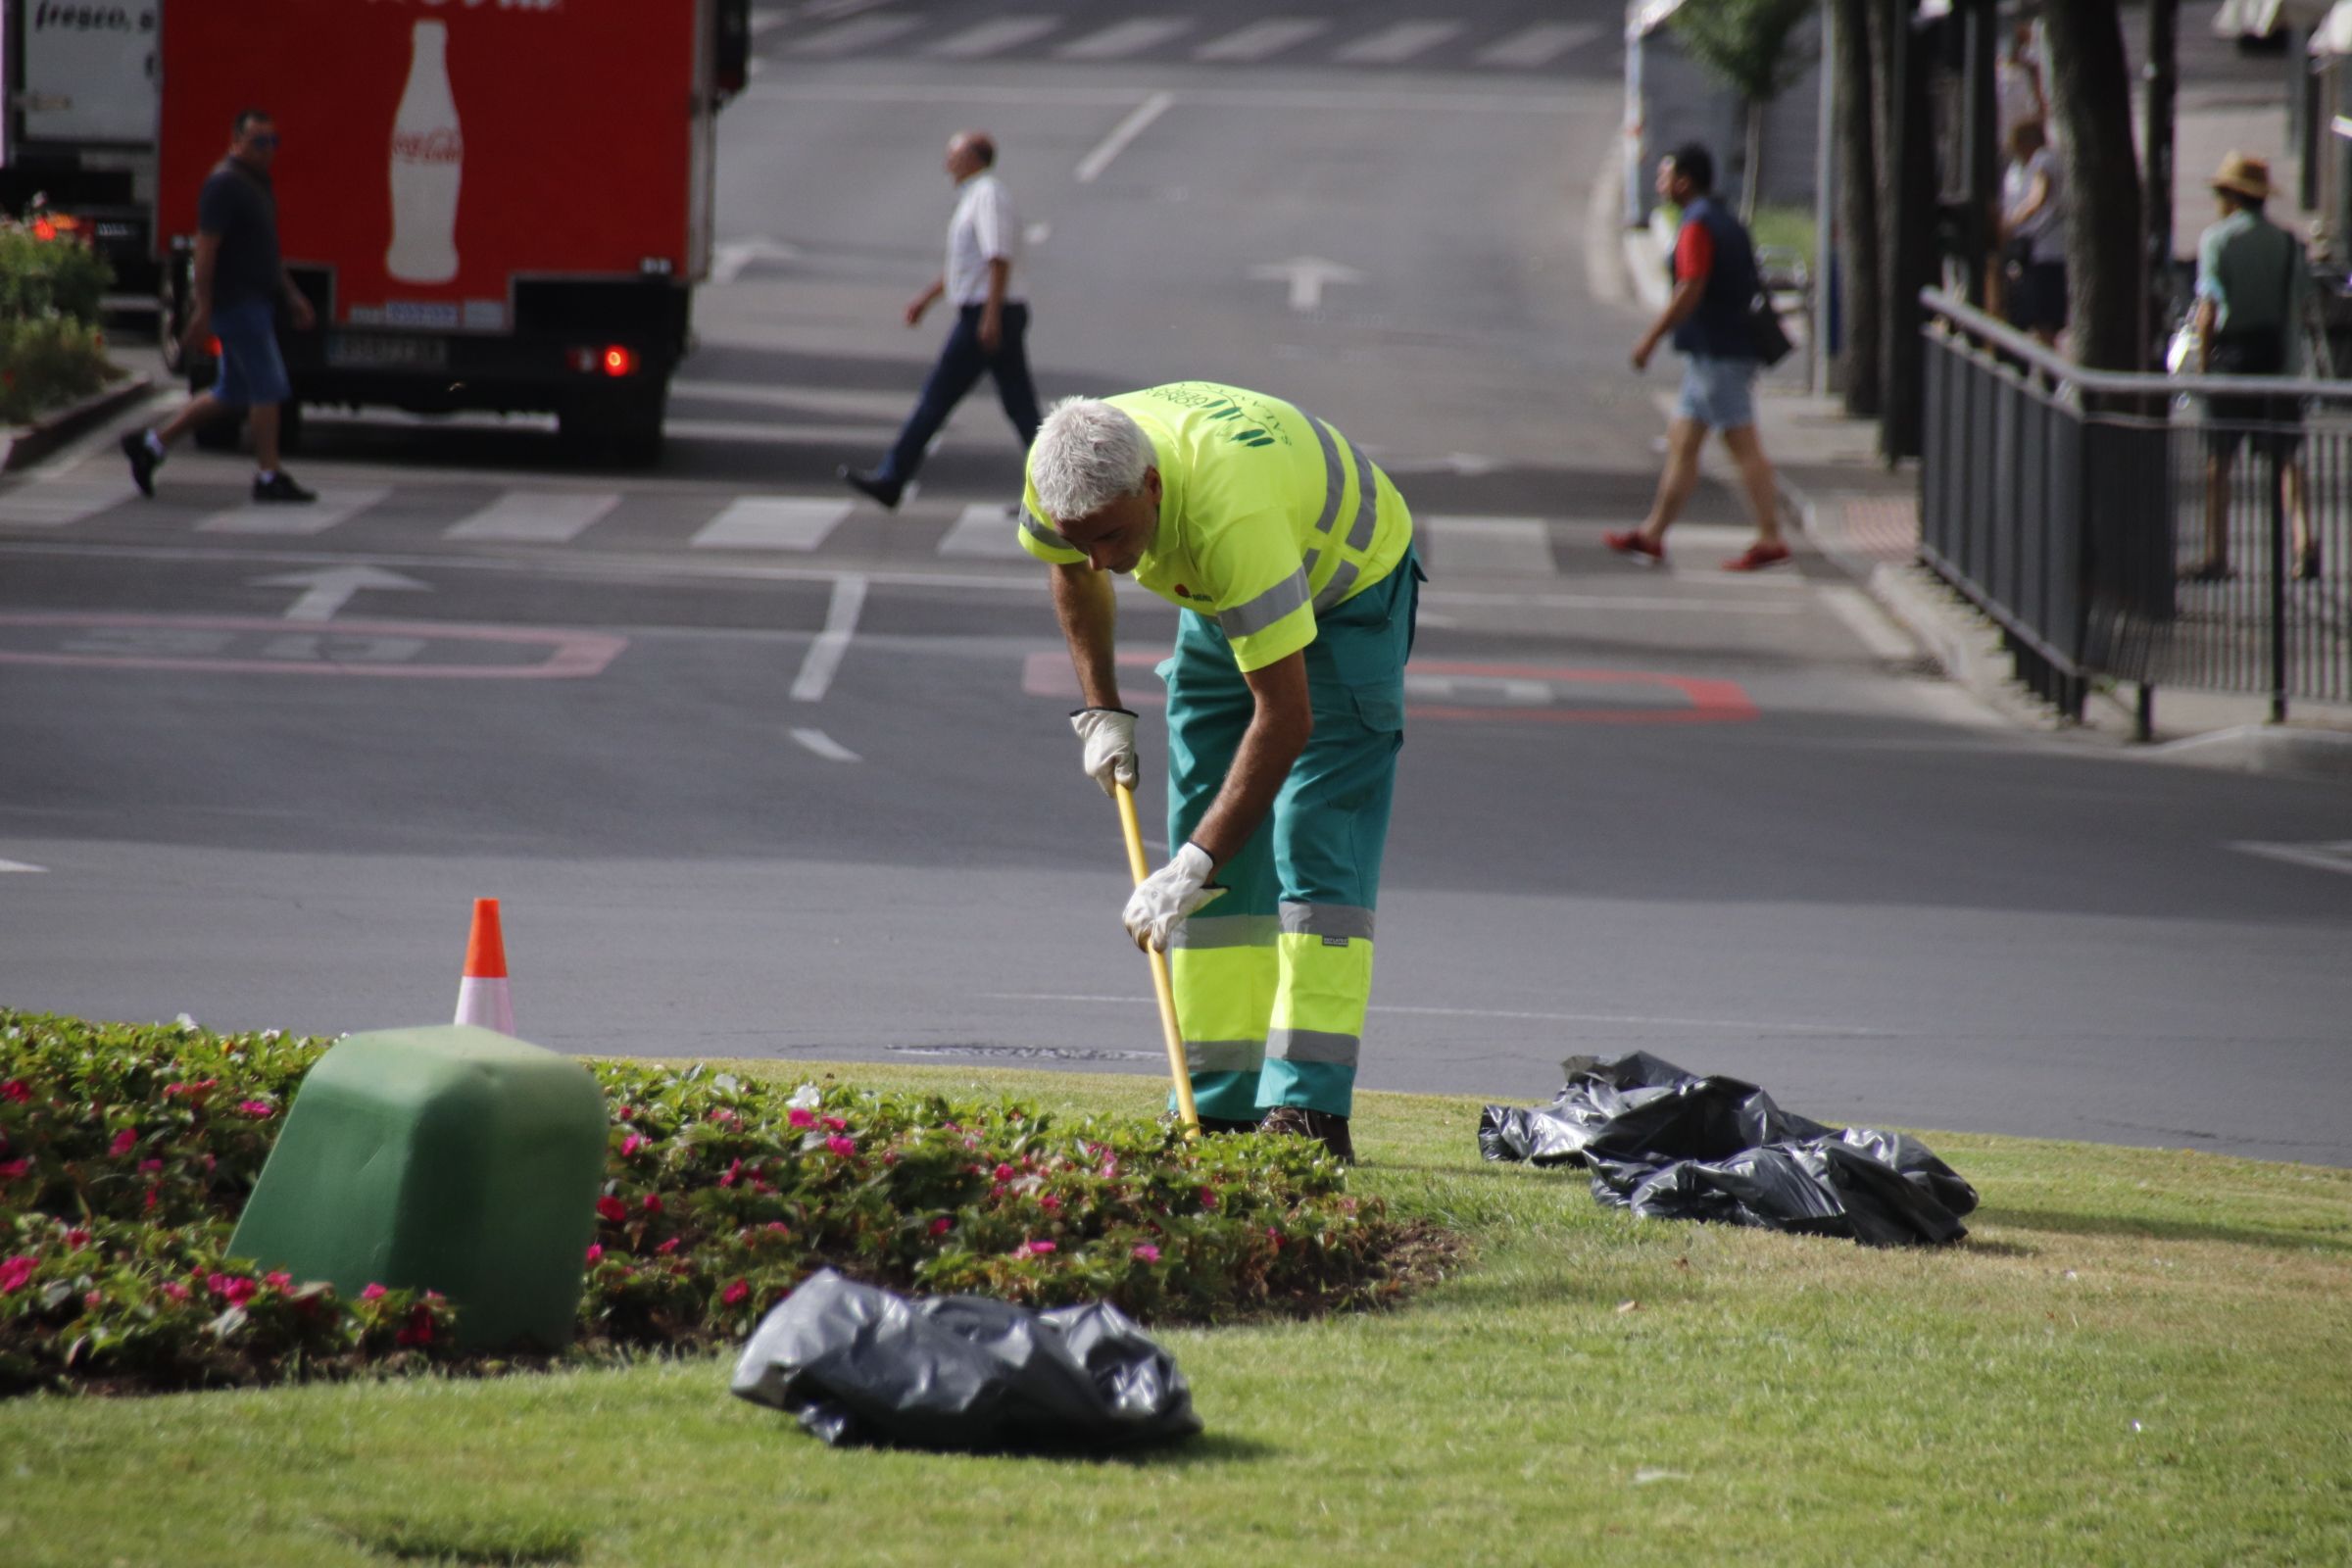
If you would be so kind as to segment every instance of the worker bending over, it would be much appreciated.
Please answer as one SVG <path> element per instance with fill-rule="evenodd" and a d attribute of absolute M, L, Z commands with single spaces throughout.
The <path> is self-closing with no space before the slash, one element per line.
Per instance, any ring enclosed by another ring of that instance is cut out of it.
<path fill-rule="evenodd" d="M 1168 693 L 1170 861 L 1137 887 L 1123 917 L 1136 942 L 1170 952 L 1176 1006 L 1204 1130 L 1266 1130 L 1319 1138 L 1340 1159 L 1353 1159 L 1348 1124 L 1373 963 L 1374 908 L 1403 720 L 1403 666 L 1412 643 L 1419 582 L 1409 513 L 1389 479 L 1330 426 L 1284 402 L 1233 386 L 1188 381 L 1099 400 L 1067 399 L 1048 414 L 1029 455 L 1022 544 L 1053 566 L 1053 596 L 1087 706 L 1072 714 L 1086 771 L 1107 792 L 1138 779 L 1134 713 L 1123 707 L 1116 679 L 1111 573 L 1126 574 L 1182 609 L 1173 656 L 1157 667 Z"/>

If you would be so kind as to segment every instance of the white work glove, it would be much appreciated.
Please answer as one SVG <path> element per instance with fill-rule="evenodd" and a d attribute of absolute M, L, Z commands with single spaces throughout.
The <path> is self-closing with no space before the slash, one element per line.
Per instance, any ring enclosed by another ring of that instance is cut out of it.
<path fill-rule="evenodd" d="M 1215 868 L 1208 853 L 1187 840 L 1168 863 L 1137 885 L 1123 914 L 1124 925 L 1138 946 L 1165 952 L 1175 927 L 1181 920 L 1227 890 L 1207 883 Z"/>
<path fill-rule="evenodd" d="M 1097 781 L 1106 796 L 1115 796 L 1115 784 L 1135 788 L 1140 774 L 1134 737 L 1138 714 L 1119 709 L 1088 708 L 1075 710 L 1069 715 L 1073 729 L 1084 744 L 1082 770 Z"/>

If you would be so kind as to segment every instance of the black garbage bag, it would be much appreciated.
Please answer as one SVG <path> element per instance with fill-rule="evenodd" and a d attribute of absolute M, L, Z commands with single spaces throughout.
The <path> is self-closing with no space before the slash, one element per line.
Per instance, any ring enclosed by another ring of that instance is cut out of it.
<path fill-rule="evenodd" d="M 1487 1159 L 1590 1166 L 1596 1200 L 1647 1217 L 1704 1220 L 1852 1239 L 1867 1246 L 1940 1245 L 1966 1236 L 1961 1220 L 1979 1201 L 1974 1189 L 1920 1143 L 1904 1135 L 1868 1129 L 1837 1129 L 1783 1109 L 1760 1087 L 1727 1076 L 1697 1076 L 1643 1052 L 1577 1067 L 1551 1105 L 1534 1107 L 1485 1106 L 1477 1135 Z"/>
<path fill-rule="evenodd" d="M 738 1396 L 795 1414 L 805 1428 L 833 1446 L 873 1443 L 941 1449 L 1094 1449 L 1185 1438 L 1201 1431 L 1186 1382 L 1171 1356 L 1115 1307 L 1105 1302 L 1037 1312 L 987 1298 L 960 1296 L 909 1299 L 824 1269 L 809 1277 L 762 1318 L 738 1359 L 730 1389 Z"/>

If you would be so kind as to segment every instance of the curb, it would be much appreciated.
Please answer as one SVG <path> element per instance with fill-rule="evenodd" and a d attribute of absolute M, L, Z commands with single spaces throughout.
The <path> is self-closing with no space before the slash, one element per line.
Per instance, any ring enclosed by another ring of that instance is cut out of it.
<path fill-rule="evenodd" d="M 2150 760 L 2247 773 L 2286 775 L 2314 778 L 2352 779 L 2352 732 L 2294 727 L 2291 723 L 2285 726 L 2267 724 L 2242 725 L 2139 748 L 2136 754 Z"/>
<path fill-rule="evenodd" d="M 144 400 L 154 389 L 154 382 L 144 374 L 131 374 L 123 380 L 35 420 L 32 424 L 8 431 L 6 456 L 0 459 L 0 471 L 16 471 L 48 456 L 93 426 L 100 423 L 130 405 Z"/>

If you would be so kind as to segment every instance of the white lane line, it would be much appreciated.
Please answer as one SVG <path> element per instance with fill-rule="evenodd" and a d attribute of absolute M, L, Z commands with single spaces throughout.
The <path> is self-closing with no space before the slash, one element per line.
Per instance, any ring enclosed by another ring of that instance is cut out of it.
<path fill-rule="evenodd" d="M 511 490 L 443 532 L 446 539 L 562 544 L 569 542 L 615 508 L 622 499 L 619 493 Z"/>
<path fill-rule="evenodd" d="M 796 56 L 833 58 L 889 41 L 920 25 L 920 18 L 892 16 L 867 16 L 855 18 L 809 35 L 793 44 L 788 52 Z"/>
<path fill-rule="evenodd" d="M 1294 46 L 1327 29 L 1330 24 L 1327 21 L 1298 18 L 1278 18 L 1252 23 L 1194 50 L 1194 59 L 1204 62 L 1235 63 L 1255 63 Z"/>
<path fill-rule="evenodd" d="M 1057 59 L 1101 61 L 1126 57 L 1155 46 L 1185 31 L 1193 24 L 1190 18 L 1138 18 L 1118 23 L 1066 44 L 1055 51 Z"/>
<path fill-rule="evenodd" d="M 1027 556 L 1018 541 L 1020 524 L 1016 516 L 1008 516 L 1002 506 L 992 503 L 968 504 L 936 550 L 940 556 L 1011 560 Z"/>
<path fill-rule="evenodd" d="M 320 491 L 318 500 L 309 504 L 254 503 L 213 514 L 195 524 L 198 531 L 238 534 L 286 535 L 316 535 L 335 526 L 383 500 L 390 491 L 381 487 L 351 487 Z"/>
<path fill-rule="evenodd" d="M 2352 875 L 2352 840 L 2303 844 L 2272 843 L 2253 841 L 2229 841 L 2228 847 L 2252 855 L 2304 867 Z"/>
<path fill-rule="evenodd" d="M 45 874 L 48 868 L 24 862 L 0 859 L 0 874 L 11 873 L 23 873 Z"/>
<path fill-rule="evenodd" d="M 852 513 L 851 502 L 795 498 L 746 497 L 734 501 L 692 537 L 690 548 L 756 549 L 811 552 Z"/>
<path fill-rule="evenodd" d="M 1288 112 L 1329 110 L 1354 115 L 1398 113 L 1486 114 L 1557 116 L 1623 109 L 1622 84 L 1560 83 L 1540 91 L 1429 91 L 1357 85 L 1343 89 L 1218 87 L 1185 87 L 1180 95 L 1186 106 Z M 916 82 L 872 82 L 816 79 L 748 87 L 743 97 L 762 102 L 828 102 L 934 105 L 953 103 L 989 107 L 1035 108 L 1039 89 L 993 82 L 947 80 Z M 1132 101 L 1134 88 L 1075 85 L 1055 88 L 1051 98 L 1056 108 L 1116 107 Z"/>
<path fill-rule="evenodd" d="M 978 24 L 938 42 L 923 52 L 936 57 L 958 59 L 976 59 L 1016 47 L 1052 31 L 1060 25 L 1062 20 L 1059 16 L 1017 15 L 998 18 Z"/>
<path fill-rule="evenodd" d="M 1896 628 L 1875 602 L 1859 588 L 1849 584 L 1835 584 L 1822 587 L 1818 595 L 1827 606 L 1863 643 L 1876 658 L 1891 661 L 1913 659 L 1920 651 L 1909 637 Z"/>
<path fill-rule="evenodd" d="M 1510 35 L 1482 51 L 1476 57 L 1480 64 L 1516 69 L 1534 69 L 1548 64 L 1561 55 L 1590 43 L 1601 35 L 1603 27 L 1592 24 L 1539 24 Z"/>
<path fill-rule="evenodd" d="M 1339 63 L 1364 65 L 1396 65 L 1410 59 L 1458 34 L 1463 29 L 1460 24 L 1445 22 L 1409 22 L 1398 24 L 1368 35 L 1338 51 L 1334 57 Z"/>
<path fill-rule="evenodd" d="M 861 575 L 846 574 L 835 581 L 824 628 L 812 642 L 789 694 L 794 701 L 821 702 L 850 645 L 867 591 L 867 580 Z"/>
<path fill-rule="evenodd" d="M 1432 565 L 1441 572 L 1523 576 L 1556 576 L 1559 572 L 1550 548 L 1548 527 L 1536 517 L 1451 514 L 1434 514 L 1421 519 L 1432 547 Z"/>
<path fill-rule="evenodd" d="M 829 761 L 854 763 L 861 760 L 859 756 L 830 739 L 823 731 L 809 728 L 793 728 L 788 731 L 794 741 L 816 756 Z"/>
<path fill-rule="evenodd" d="M 1796 1020 L 1730 1019 L 1639 1014 L 1632 1015 L 1372 1004 L 1368 1011 L 1404 1015 L 1633 1025 L 1655 1025 L 1769 1032 L 1797 1032 L 1859 1039 L 1916 1038 L 1916 1031 L 1869 1028 Z M 1150 1005 L 1147 1000 L 1128 995 L 983 993 L 980 1000 L 1127 1005 Z"/>
<path fill-rule="evenodd" d="M 1076 182 L 1092 183 L 1128 145 L 1170 107 L 1174 100 L 1171 92 L 1159 91 L 1152 94 L 1127 115 L 1079 164 L 1075 171 Z"/>
<path fill-rule="evenodd" d="M 71 480 L 29 484 L 0 495 L 0 524 L 39 527 L 59 527 L 73 524 L 130 500 L 139 493 L 128 480 L 106 481 Z"/>

